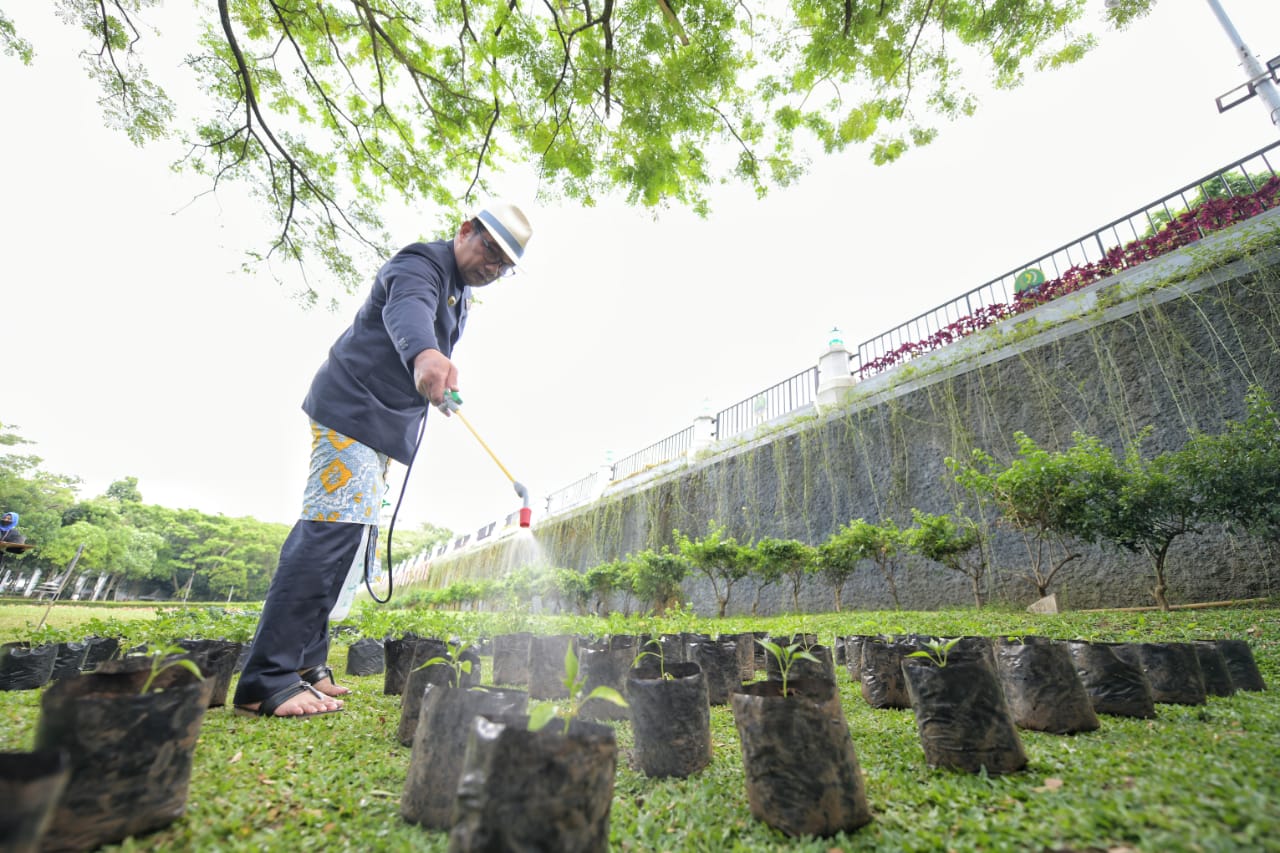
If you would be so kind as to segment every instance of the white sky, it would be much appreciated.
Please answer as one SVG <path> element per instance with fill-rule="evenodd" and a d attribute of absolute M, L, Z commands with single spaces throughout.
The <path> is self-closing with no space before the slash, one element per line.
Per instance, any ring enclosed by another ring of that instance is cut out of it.
<path fill-rule="evenodd" d="M 985 94 L 976 117 L 943 127 L 938 140 L 886 167 L 870 166 L 864 147 L 816 162 L 803 182 L 758 201 L 743 188 L 718 191 L 707 222 L 679 209 L 654 215 L 611 201 L 594 208 L 528 206 L 536 233 L 527 255 L 534 271 L 484 290 L 456 352 L 465 413 L 506 467 L 534 493 L 535 523 L 545 495 L 592 472 L 611 450 L 618 459 L 685 427 L 703 408 L 722 409 L 816 363 L 835 324 L 850 347 L 1277 139 L 1257 98 L 1220 116 L 1213 100 L 1245 79 L 1237 58 L 1206 2 L 1167 0 L 1125 34 L 1103 33 L 1102 46 L 1073 68 L 1033 77 L 1016 92 Z M 0 340 L 5 379 L 0 422 L 17 426 L 47 470 L 83 477 L 82 497 L 100 494 L 112 480 L 135 475 L 146 502 L 289 523 L 296 515 L 307 463 L 307 423 L 299 407 L 312 375 L 366 293 L 347 297 L 338 312 L 300 309 L 268 275 L 240 271 L 242 251 L 264 245 L 249 229 L 259 214 L 232 190 L 188 204 L 206 185 L 169 171 L 173 148 L 135 149 L 122 135 L 103 129 L 94 87 L 79 70 L 77 34 L 54 19 L 50 3 L 6 10 L 39 51 L 33 67 L 0 55 L 5 132 L 0 134 L 0 284 L 5 321 Z M 433 416 L 397 524 L 428 521 L 468 533 L 520 506 L 510 484 L 460 423 Z M 1280 53 L 1280 4 L 1271 0 L 1222 0 L 1247 45 L 1264 59 Z M 400 242 L 421 237 L 415 222 Z"/>

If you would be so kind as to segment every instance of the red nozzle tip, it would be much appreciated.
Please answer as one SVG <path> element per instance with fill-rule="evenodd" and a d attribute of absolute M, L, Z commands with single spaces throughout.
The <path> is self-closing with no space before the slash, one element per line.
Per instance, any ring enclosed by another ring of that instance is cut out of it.
<path fill-rule="evenodd" d="M 527 507 L 524 507 L 519 510 L 519 526 L 522 528 L 529 528 L 531 524 L 531 508 Z"/>

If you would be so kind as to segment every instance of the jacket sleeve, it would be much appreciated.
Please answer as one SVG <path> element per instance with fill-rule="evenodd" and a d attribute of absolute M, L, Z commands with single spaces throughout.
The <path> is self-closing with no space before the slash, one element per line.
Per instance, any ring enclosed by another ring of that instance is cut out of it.
<path fill-rule="evenodd" d="M 388 335 L 407 370 L 412 373 L 413 358 L 426 349 L 444 350 L 436 334 L 437 313 L 447 291 L 447 276 L 434 258 L 405 249 L 387 262 L 378 272 L 378 284 L 386 290 L 386 301 L 382 309 L 382 319 Z"/>

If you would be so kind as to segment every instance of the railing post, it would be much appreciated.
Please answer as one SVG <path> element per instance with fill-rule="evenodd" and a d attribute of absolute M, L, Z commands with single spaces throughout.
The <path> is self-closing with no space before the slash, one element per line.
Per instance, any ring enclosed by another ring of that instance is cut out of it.
<path fill-rule="evenodd" d="M 815 405 L 818 411 L 822 412 L 840 405 L 843 401 L 846 391 L 858 381 L 850 372 L 850 353 L 844 344 L 840 330 L 834 327 L 830 333 L 827 350 L 818 360 L 818 382 Z"/>
<path fill-rule="evenodd" d="M 716 438 L 716 426 L 715 417 L 710 413 L 709 400 L 704 398 L 701 411 L 693 420 L 693 431 L 689 446 L 686 452 L 686 459 L 692 461 L 702 451 L 710 447 Z"/>
<path fill-rule="evenodd" d="M 611 482 L 614 470 L 613 455 L 612 451 L 606 451 L 604 458 L 598 468 L 590 499 L 588 500 L 594 501 L 600 498 Z"/>

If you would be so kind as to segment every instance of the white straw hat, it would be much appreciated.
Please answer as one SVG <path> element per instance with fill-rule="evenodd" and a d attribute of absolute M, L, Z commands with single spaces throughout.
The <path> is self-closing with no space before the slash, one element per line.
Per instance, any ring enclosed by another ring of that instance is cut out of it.
<path fill-rule="evenodd" d="M 512 204 L 500 201 L 492 201 L 473 214 L 473 218 L 479 220 L 513 263 L 519 264 L 527 244 L 532 235 L 532 229 L 526 216 L 519 208 Z"/>

